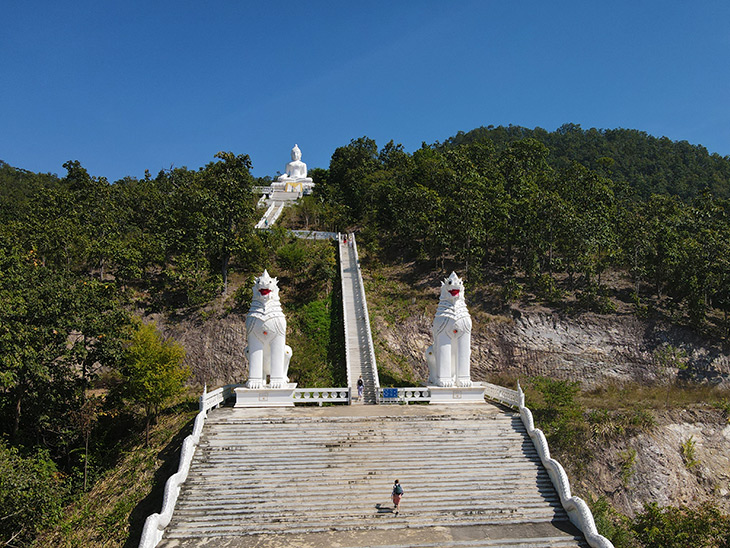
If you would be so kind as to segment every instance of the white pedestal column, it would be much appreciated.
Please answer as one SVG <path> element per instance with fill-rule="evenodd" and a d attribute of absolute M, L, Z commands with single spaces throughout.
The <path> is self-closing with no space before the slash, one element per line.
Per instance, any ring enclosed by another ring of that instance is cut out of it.
<path fill-rule="evenodd" d="M 294 393 L 297 383 L 289 383 L 286 387 L 278 388 L 263 387 L 259 389 L 251 389 L 243 387 L 239 387 L 235 388 L 236 400 L 234 407 L 294 407 Z"/>

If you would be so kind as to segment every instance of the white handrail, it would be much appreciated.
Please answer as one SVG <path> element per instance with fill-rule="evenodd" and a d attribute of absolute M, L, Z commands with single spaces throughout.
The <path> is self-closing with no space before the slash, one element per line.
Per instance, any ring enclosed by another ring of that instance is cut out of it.
<path fill-rule="evenodd" d="M 519 408 L 521 402 L 519 392 L 511 389 L 490 383 L 485 382 L 485 396 L 487 399 L 501 403 L 510 407 Z"/>
<path fill-rule="evenodd" d="M 171 520 L 181 486 L 187 478 L 194 453 L 199 441 L 208 411 L 220 405 L 225 399 L 233 394 L 233 388 L 237 385 L 227 385 L 208 393 L 206 385 L 199 401 L 200 410 L 195 419 L 192 434 L 186 437 L 182 445 L 178 471 L 169 477 L 165 485 L 161 512 L 149 515 L 145 522 L 138 548 L 154 548 L 161 540 L 165 529 Z"/>
<path fill-rule="evenodd" d="M 183 442 L 178 472 L 169 477 L 165 485 L 161 512 L 152 514 L 146 518 L 139 546 L 141 548 L 154 548 L 162 538 L 164 531 L 171 519 L 180 490 L 181 486 L 187 477 L 194 452 L 199 440 L 207 413 L 207 409 L 198 413 L 195 420 L 193 431 Z"/>
<path fill-rule="evenodd" d="M 525 396 L 518 382 L 519 410 L 522 421 L 559 496 L 562 506 L 566 511 L 572 523 L 582 532 L 591 548 L 615 548 L 609 540 L 598 533 L 593 516 L 589 507 L 582 499 L 576 496 L 572 496 L 568 476 L 559 462 L 551 458 L 547 441 L 542 431 L 534 427 L 534 420 L 531 412 L 525 405 Z"/>

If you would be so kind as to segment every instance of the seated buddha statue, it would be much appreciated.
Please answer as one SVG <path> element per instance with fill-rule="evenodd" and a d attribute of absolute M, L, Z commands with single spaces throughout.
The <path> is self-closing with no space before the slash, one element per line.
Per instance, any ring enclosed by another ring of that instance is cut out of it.
<path fill-rule="evenodd" d="M 307 165 L 301 161 L 302 152 L 296 143 L 291 151 L 291 157 L 292 161 L 287 164 L 285 169 L 285 173 L 276 178 L 280 182 L 304 182 L 311 183 L 312 179 L 307 176 Z"/>

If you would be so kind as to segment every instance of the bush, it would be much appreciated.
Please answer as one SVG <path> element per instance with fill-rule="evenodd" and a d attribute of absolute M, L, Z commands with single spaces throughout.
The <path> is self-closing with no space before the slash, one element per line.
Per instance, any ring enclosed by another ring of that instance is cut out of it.
<path fill-rule="evenodd" d="M 688 470 L 692 470 L 700 465 L 699 460 L 698 462 L 696 455 L 696 444 L 692 436 L 691 436 L 680 444 L 680 448 L 682 456 L 683 461 L 685 465 Z"/>
<path fill-rule="evenodd" d="M 543 301 L 550 303 L 555 303 L 560 302 L 563 297 L 563 293 L 557 285 L 554 278 L 548 274 L 542 274 L 533 280 L 532 284 L 532 288 L 538 298 Z"/>
<path fill-rule="evenodd" d="M 616 548 L 730 548 L 730 516 L 722 514 L 716 507 L 706 504 L 696 508 L 682 507 L 660 507 L 656 503 L 646 504 L 643 511 L 635 516 L 633 520 L 617 512 L 604 496 L 597 499 L 589 497 L 588 502 L 592 512 L 598 532 L 610 540 Z"/>
<path fill-rule="evenodd" d="M 639 543 L 635 533 L 632 529 L 632 523 L 630 519 L 616 511 L 605 497 L 600 497 L 596 500 L 589 497 L 588 503 L 592 511 L 596 527 L 599 533 L 610 540 L 614 544 L 615 548 L 640 548 L 641 544 Z"/>
<path fill-rule="evenodd" d="M 298 272 L 302 271 L 309 263 L 310 259 L 310 252 L 305 245 L 295 240 L 277 249 L 277 260 L 279 264 L 283 269 Z"/>
<path fill-rule="evenodd" d="M 615 304 L 605 292 L 605 288 L 592 285 L 582 291 L 577 293 L 577 304 L 581 309 L 601 314 L 606 314 L 616 312 L 617 308 Z"/>
<path fill-rule="evenodd" d="M 67 489 L 66 485 L 55 465 L 44 451 L 39 451 L 34 456 L 23 457 L 16 448 L 8 447 L 0 439 L 0 518 L 0 542 L 9 546 L 30 546 L 32 540 L 43 529 L 52 525 L 60 518 Z"/>
<path fill-rule="evenodd" d="M 716 508 L 709 505 L 704 505 L 694 509 L 686 507 L 669 507 L 661 508 L 656 503 L 645 505 L 644 511 L 636 516 L 632 527 L 644 548 L 685 548 L 690 547 L 713 548 L 730 548 L 730 516 L 724 515 Z"/>
<path fill-rule="evenodd" d="M 519 283 L 516 279 L 511 278 L 504 284 L 501 291 L 501 295 L 504 302 L 508 304 L 517 301 L 523 297 L 524 291 L 524 285 Z"/>
<path fill-rule="evenodd" d="M 304 386 L 313 387 L 329 387 L 334 385 L 335 377 L 334 366 L 328 358 L 328 351 L 330 343 L 331 325 L 331 317 L 327 301 L 318 300 L 309 303 L 289 314 L 289 325 L 291 334 L 288 338 L 289 344 L 295 349 L 289 371 L 290 380 Z"/>
<path fill-rule="evenodd" d="M 603 441 L 614 440 L 624 437 L 628 437 L 652 430 L 656 423 L 654 417 L 649 411 L 640 408 L 629 411 L 613 411 L 605 409 L 595 410 L 588 413 L 587 421 L 590 425 L 592 433 Z"/>
<path fill-rule="evenodd" d="M 544 377 L 535 377 L 528 382 L 529 389 L 527 394 L 528 404 L 538 425 L 543 431 L 551 448 L 568 453 L 578 461 L 584 460 L 590 456 L 588 447 L 589 427 L 583 416 L 583 407 L 575 400 L 580 390 L 579 383 L 552 379 Z"/>

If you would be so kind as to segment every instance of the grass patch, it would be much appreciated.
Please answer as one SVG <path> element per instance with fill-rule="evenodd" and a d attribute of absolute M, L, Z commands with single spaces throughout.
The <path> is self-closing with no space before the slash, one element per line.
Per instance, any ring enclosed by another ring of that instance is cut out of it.
<path fill-rule="evenodd" d="M 588 408 L 611 410 L 640 409 L 646 409 L 657 410 L 669 408 L 685 409 L 695 407 L 714 407 L 722 410 L 727 403 L 730 391 L 705 384 L 678 383 L 671 389 L 671 397 L 667 401 L 667 386 L 660 384 L 646 385 L 634 383 L 608 384 L 579 394 L 578 398 L 582 405 Z"/>

